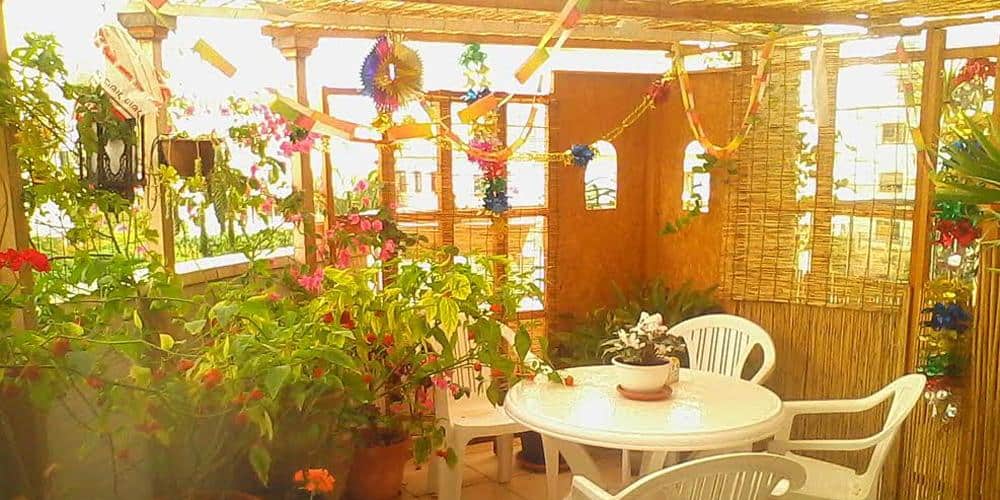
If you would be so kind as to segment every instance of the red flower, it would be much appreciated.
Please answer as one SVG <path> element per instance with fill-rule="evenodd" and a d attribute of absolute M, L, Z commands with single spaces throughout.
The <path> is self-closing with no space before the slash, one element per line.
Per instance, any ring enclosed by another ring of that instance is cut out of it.
<path fill-rule="evenodd" d="M 349 311 L 345 310 L 341 313 L 340 320 L 340 324 L 345 328 L 349 329 L 353 329 L 356 327 L 356 323 L 353 320 Z"/>
<path fill-rule="evenodd" d="M 435 451 L 435 455 L 438 457 L 442 458 L 446 458 L 448 454 L 446 449 L 439 449 Z"/>
<path fill-rule="evenodd" d="M 375 343 L 377 340 L 377 336 L 372 332 L 371 332 L 367 334 L 365 338 L 368 343 L 371 344 Z"/>
<path fill-rule="evenodd" d="M 393 335 L 389 334 L 385 334 L 383 337 L 382 342 L 386 347 L 392 347 L 394 344 L 394 339 Z"/>
<path fill-rule="evenodd" d="M 64 358 L 71 349 L 70 341 L 65 338 L 57 338 L 52 344 L 50 348 L 52 355 L 56 358 Z"/>
<path fill-rule="evenodd" d="M 238 406 L 242 405 L 246 402 L 247 398 L 247 397 L 246 393 L 241 393 L 234 397 L 231 401 L 231 402 L 234 406 Z"/>
<path fill-rule="evenodd" d="M 301 483 L 303 489 L 313 494 L 319 493 L 324 494 L 328 494 L 333 492 L 336 480 L 327 469 L 309 469 L 306 471 L 300 470 L 295 472 L 293 478 L 296 483 Z"/>
<path fill-rule="evenodd" d="M 374 376 L 368 373 L 367 373 L 362 376 L 363 383 L 370 384 L 374 381 Z"/>
<path fill-rule="evenodd" d="M 249 395 L 249 399 L 255 401 L 263 399 L 264 395 L 265 395 L 263 391 L 258 388 L 256 388 L 251 391 Z"/>
<path fill-rule="evenodd" d="M 234 423 L 239 426 L 243 426 L 247 424 L 249 420 L 249 418 L 246 412 L 240 412 L 235 414 L 233 418 Z"/>
<path fill-rule="evenodd" d="M 573 376 L 568 376 L 563 379 L 564 384 L 571 387 L 575 385 L 575 382 Z"/>
<path fill-rule="evenodd" d="M 223 380 L 223 376 L 220 370 L 213 368 L 203 374 L 201 379 L 203 386 L 207 389 L 211 389 L 217 386 Z"/>
<path fill-rule="evenodd" d="M 38 380 L 41 376 L 40 367 L 33 365 L 28 365 L 23 367 L 19 375 L 25 380 L 29 382 L 33 382 Z"/>
<path fill-rule="evenodd" d="M 470 329 L 469 331 L 468 329 L 467 336 L 468 340 L 475 340 L 476 338 L 476 332 Z"/>
<path fill-rule="evenodd" d="M 327 324 L 331 324 L 334 320 L 334 316 L 332 312 L 327 312 L 323 317 L 323 322 Z"/>
<path fill-rule="evenodd" d="M 99 378 L 95 376 L 89 376 L 86 380 L 87 385 L 95 389 L 100 389 L 104 387 L 104 381 Z"/>
<path fill-rule="evenodd" d="M 997 72 L 997 68 L 995 63 L 986 58 L 973 58 L 968 60 L 959 73 L 953 80 L 953 86 L 957 86 L 970 81 L 977 79 L 985 80 L 988 76 L 996 76 Z"/>
<path fill-rule="evenodd" d="M 189 359 L 181 359 L 177 364 L 177 370 L 181 372 L 185 372 L 189 370 L 194 367 L 195 363 Z"/>
<path fill-rule="evenodd" d="M 47 256 L 34 249 L 29 248 L 21 250 L 8 249 L 0 253 L 0 269 L 6 268 L 15 271 L 20 271 L 29 267 L 38 272 L 47 272 L 51 270 L 51 265 Z"/>
<path fill-rule="evenodd" d="M 501 316 L 504 312 L 504 308 L 502 304 L 493 304 L 490 306 L 490 310 L 496 314 L 501 314 Z"/>
<path fill-rule="evenodd" d="M 476 372 L 480 372 L 481 371 L 483 367 L 482 363 L 477 361 L 477 362 L 474 363 L 473 367 Z"/>
<path fill-rule="evenodd" d="M 942 246 L 951 247 L 956 241 L 960 247 L 966 247 L 974 243 L 981 235 L 980 229 L 976 227 L 968 219 L 963 219 L 958 221 L 950 220 L 939 220 L 936 227 L 939 234 L 936 243 Z"/>
<path fill-rule="evenodd" d="M 312 373 L 313 378 L 317 379 L 322 378 L 325 374 L 325 369 L 322 367 L 317 367 L 313 368 Z"/>

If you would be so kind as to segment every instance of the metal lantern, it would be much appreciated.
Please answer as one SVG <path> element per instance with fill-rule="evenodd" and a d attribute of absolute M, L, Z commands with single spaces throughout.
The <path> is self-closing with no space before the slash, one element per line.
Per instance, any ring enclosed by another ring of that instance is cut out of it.
<path fill-rule="evenodd" d="M 141 145 L 143 141 L 143 127 L 136 124 L 136 120 L 128 118 L 127 123 L 137 131 L 134 145 L 119 139 L 111 140 L 104 126 L 99 123 L 94 124 L 97 140 L 95 151 L 88 152 L 81 141 L 77 145 L 77 152 L 79 163 L 79 175 L 81 180 L 97 189 L 116 193 L 130 201 L 134 200 L 136 189 L 145 183 L 144 157 Z"/>

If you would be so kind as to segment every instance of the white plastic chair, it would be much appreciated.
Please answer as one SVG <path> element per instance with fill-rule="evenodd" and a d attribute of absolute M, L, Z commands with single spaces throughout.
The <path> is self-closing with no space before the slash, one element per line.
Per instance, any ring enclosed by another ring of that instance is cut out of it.
<path fill-rule="evenodd" d="M 812 498 L 844 500 L 873 499 L 878 498 L 878 485 L 884 463 L 901 426 L 923 393 L 927 378 L 919 374 L 910 374 L 897 379 L 871 396 L 854 400 L 803 401 L 786 402 L 783 406 L 784 428 L 769 446 L 769 450 L 783 454 L 804 466 L 807 472 L 807 480 L 802 489 L 789 497 L 799 499 Z M 890 398 L 892 402 L 882 429 L 872 436 L 860 439 L 790 440 L 791 425 L 796 416 L 808 414 L 860 413 L 873 408 Z M 874 448 L 866 469 L 861 475 L 853 469 L 824 461 L 787 452 L 792 450 L 801 451 L 849 451 L 864 450 Z"/>
<path fill-rule="evenodd" d="M 688 354 L 690 368 L 734 377 L 741 378 L 749 356 L 755 346 L 760 346 L 763 356 L 761 365 L 748 381 L 759 384 L 764 382 L 773 370 L 776 358 L 775 347 L 769 334 L 761 327 L 755 323 L 742 317 L 725 314 L 712 314 L 697 317 L 683 321 L 669 329 L 668 334 L 684 337 Z M 642 470 L 657 469 L 670 462 L 676 461 L 676 457 L 666 453 L 653 453 L 647 452 L 642 455 Z M 631 477 L 631 456 L 626 450 L 622 452 L 622 478 L 626 479 Z M 717 450 L 697 453 L 693 456 L 705 456 L 716 453 L 751 451 L 747 448 L 743 449 Z"/>
<path fill-rule="evenodd" d="M 513 447 L 514 434 L 527 431 L 526 427 L 510 419 L 501 406 L 494 406 L 482 391 L 473 390 L 477 387 L 476 375 L 481 375 L 485 378 L 484 387 L 490 384 L 490 369 L 486 366 L 481 373 L 476 373 L 471 366 L 455 370 L 451 379 L 462 386 L 473 388 L 470 395 L 457 400 L 447 391 L 439 389 L 435 390 L 435 416 L 445 426 L 447 445 L 455 450 L 458 460 L 454 467 L 450 467 L 439 457 L 433 457 L 428 473 L 429 484 L 436 484 L 439 500 L 456 500 L 461 498 L 464 455 L 467 444 L 475 438 L 496 436 L 498 462 L 497 477 L 500 483 L 510 482 L 514 462 Z M 464 326 L 460 326 L 455 336 L 456 341 L 455 356 L 460 357 L 466 355 L 472 346 Z M 506 342 L 513 346 L 515 339 L 515 332 L 505 325 L 501 325 L 501 334 Z M 539 359 L 529 352 L 524 361 L 530 363 L 542 363 Z"/>
<path fill-rule="evenodd" d="M 741 378 L 747 360 L 754 346 L 760 346 L 763 352 L 762 364 L 748 381 L 759 384 L 765 381 L 774 368 L 776 356 L 773 342 L 769 334 L 761 327 L 755 323 L 742 317 L 724 314 L 713 314 L 694 318 L 678 323 L 667 332 L 684 338 L 687 346 L 690 368 Z"/>
<path fill-rule="evenodd" d="M 574 476 L 569 500 L 747 500 L 783 498 L 786 493 L 798 489 L 806 481 L 806 472 L 803 467 L 794 461 L 781 456 L 763 453 L 739 453 L 704 458 L 667 468 L 649 475 L 626 488 L 616 495 L 609 494 L 583 476 Z"/>

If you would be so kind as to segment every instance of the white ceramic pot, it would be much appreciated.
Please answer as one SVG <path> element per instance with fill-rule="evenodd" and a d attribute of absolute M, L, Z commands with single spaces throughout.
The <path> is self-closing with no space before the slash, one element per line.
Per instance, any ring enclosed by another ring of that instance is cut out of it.
<path fill-rule="evenodd" d="M 635 392 L 656 392 L 662 390 L 664 386 L 671 385 L 679 380 L 679 361 L 675 358 L 671 358 L 662 364 L 645 366 L 622 363 L 617 357 L 611 361 L 616 368 L 618 381 L 623 390 Z"/>

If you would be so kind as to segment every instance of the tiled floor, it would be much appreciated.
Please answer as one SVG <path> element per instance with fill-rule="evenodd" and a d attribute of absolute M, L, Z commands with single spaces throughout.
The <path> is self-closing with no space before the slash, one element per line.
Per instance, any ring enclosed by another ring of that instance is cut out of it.
<path fill-rule="evenodd" d="M 492 443 L 483 443 L 470 446 L 466 453 L 466 462 L 463 472 L 463 499 L 478 500 L 543 500 L 547 499 L 544 473 L 533 473 L 515 465 L 511 481 L 506 484 L 500 484 L 496 481 L 497 459 L 493 452 Z M 434 499 L 436 495 L 429 492 L 426 466 L 419 468 L 410 463 L 405 471 L 403 500 L 424 499 Z M 610 480 L 619 477 L 620 457 L 618 452 L 611 450 L 599 450 L 594 453 L 594 457 L 605 478 Z M 572 479 L 570 472 L 560 473 L 559 481 L 560 495 L 564 496 L 568 493 Z M 515 454 L 519 449 L 519 441 L 515 440 Z"/>

